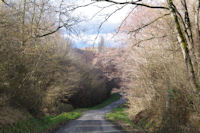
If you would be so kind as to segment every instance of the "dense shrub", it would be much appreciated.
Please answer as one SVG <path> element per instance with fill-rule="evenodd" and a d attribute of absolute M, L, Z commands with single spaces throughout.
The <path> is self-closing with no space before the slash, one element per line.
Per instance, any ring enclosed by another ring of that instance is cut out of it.
<path fill-rule="evenodd" d="M 175 34 L 173 22 L 169 17 L 160 19 L 151 25 L 151 26 L 141 30 L 133 38 L 128 40 L 129 42 L 129 46 L 127 46 L 126 59 L 125 64 L 122 68 L 124 73 L 128 78 L 126 88 L 129 88 L 127 95 L 129 106 L 128 113 L 130 118 L 133 120 L 137 119 L 136 121 L 143 124 L 143 128 L 147 128 L 149 132 L 162 132 L 160 133 L 168 132 L 172 133 L 197 132 L 198 127 L 199 111 L 199 97 L 194 92 L 188 78 L 187 71 L 181 50 L 181 48 L 179 48 L 178 41 Z M 141 11 L 141 9 L 138 9 L 138 13 L 141 13 L 142 18 L 138 18 L 135 13 L 131 19 L 131 20 L 138 19 L 146 22 L 147 23 L 151 20 L 153 20 L 155 16 L 146 16 L 145 11 L 147 14 L 149 9 Z M 134 30 L 134 25 L 141 24 L 136 22 L 130 21 L 134 23 L 130 23 Z M 157 16 L 161 14 L 155 11 L 154 11 Z"/>
<path fill-rule="evenodd" d="M 0 108 L 1 112 L 11 112 L 10 114 L 14 113 L 8 109 L 18 110 L 20 118 L 19 116 L 12 120 L 4 119 L 0 119 L 0 125 L 13 123 L 20 120 L 22 113 L 29 114 L 34 117 L 40 117 L 46 113 L 49 114 L 57 114 L 66 111 L 71 111 L 75 107 L 86 107 L 94 105 L 103 101 L 109 96 L 111 89 L 107 89 L 107 80 L 103 73 L 85 60 L 85 53 L 93 59 L 94 52 L 85 52 L 84 50 L 74 49 L 71 48 L 71 42 L 62 36 L 60 32 L 42 37 L 36 36 L 57 28 L 54 24 L 54 18 L 52 15 L 47 21 L 46 15 L 50 15 L 48 11 L 41 12 L 41 17 L 30 13 L 32 13 L 32 8 L 28 8 L 32 3 L 26 3 L 27 7 L 25 12 L 25 16 L 23 16 L 23 12 L 14 8 L 3 7 L 0 10 L 0 82 Z M 43 6 L 49 10 L 53 10 L 48 2 L 43 5 L 38 1 L 35 2 L 39 2 L 35 10 L 39 12 L 41 7 Z M 21 3 L 13 2 L 13 6 L 17 8 Z M 4 113 L 0 113 L 0 118 L 5 118 L 1 115 L 5 115 Z M 7 118 L 13 119 L 8 114 Z M 70 18 L 69 21 L 77 21 Z"/>

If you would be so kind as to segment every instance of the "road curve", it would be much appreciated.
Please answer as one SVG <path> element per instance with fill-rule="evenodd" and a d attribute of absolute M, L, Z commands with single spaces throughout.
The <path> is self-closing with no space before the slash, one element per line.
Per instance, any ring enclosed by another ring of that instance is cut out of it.
<path fill-rule="evenodd" d="M 68 123 L 56 131 L 55 133 L 127 133 L 115 125 L 110 122 L 106 120 L 105 121 L 105 117 L 106 113 L 110 112 L 115 108 L 119 106 L 119 105 L 124 103 L 126 101 L 123 99 L 121 99 L 101 109 L 95 110 L 90 110 L 83 113 L 82 117 L 76 120 L 73 120 Z"/>

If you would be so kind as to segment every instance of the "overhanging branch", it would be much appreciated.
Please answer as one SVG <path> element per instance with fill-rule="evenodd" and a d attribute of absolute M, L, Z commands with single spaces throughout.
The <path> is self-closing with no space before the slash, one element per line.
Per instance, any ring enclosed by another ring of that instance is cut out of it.
<path fill-rule="evenodd" d="M 44 37 L 55 33 L 60 29 L 65 26 L 60 26 L 58 27 L 54 30 L 44 34 L 41 35 L 37 35 L 34 37 L 39 38 Z"/>
<path fill-rule="evenodd" d="M 156 36 L 145 39 L 139 41 L 132 46 L 136 46 L 139 47 L 142 42 L 143 44 L 143 42 L 152 40 L 157 39 L 164 38 L 168 36 L 166 35 L 162 35 L 164 36 Z"/>
<path fill-rule="evenodd" d="M 165 14 L 155 19 L 149 23 L 146 24 L 138 28 L 131 31 L 128 32 L 131 33 L 137 32 L 142 29 L 152 24 L 162 18 L 166 16 L 170 15 L 170 13 L 166 13 L 168 14 Z"/>
<path fill-rule="evenodd" d="M 118 8 L 110 14 L 107 16 L 106 17 L 104 21 L 102 22 L 101 23 L 98 28 L 98 32 L 94 40 L 94 44 L 97 39 L 99 35 L 100 31 L 101 28 L 106 21 L 114 14 L 125 7 L 126 5 L 121 6 L 123 7 Z M 94 47 L 94 46 L 93 45 L 93 47 Z"/>
<path fill-rule="evenodd" d="M 10 6 L 7 2 L 4 1 L 6 0 L 1 0 L 5 5 Z"/>
<path fill-rule="evenodd" d="M 148 8 L 161 9 L 169 10 L 169 8 L 168 7 L 160 6 L 155 6 L 149 5 L 142 3 L 137 3 L 141 1 L 133 1 L 119 2 L 111 0 L 94 0 L 98 2 L 99 1 L 103 1 L 112 3 L 117 4 L 123 5 L 128 4 L 139 6 L 147 7 Z"/>

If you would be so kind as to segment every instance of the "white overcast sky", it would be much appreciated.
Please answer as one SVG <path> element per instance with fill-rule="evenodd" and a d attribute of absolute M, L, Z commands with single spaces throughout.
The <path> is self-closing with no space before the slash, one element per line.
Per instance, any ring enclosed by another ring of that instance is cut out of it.
<path fill-rule="evenodd" d="M 102 8 L 100 7 L 105 7 L 111 5 L 111 3 L 103 2 L 99 2 L 89 6 L 80 8 L 76 10 L 75 14 L 82 17 L 82 18 L 86 20 L 81 23 L 80 22 L 79 28 L 81 31 L 80 35 L 78 37 L 75 35 L 71 38 L 74 43 L 77 47 L 84 47 L 93 46 L 93 44 L 97 45 L 99 41 L 99 39 L 103 36 L 105 40 L 105 45 L 112 46 L 118 45 L 119 43 L 113 35 L 117 32 L 116 31 L 120 24 L 131 10 L 131 6 L 127 6 L 113 14 L 102 26 L 99 33 L 98 37 L 95 41 L 95 39 L 97 36 L 98 30 L 100 25 L 105 19 L 105 17 L 113 12 L 118 8 L 123 7 L 120 5 L 115 5 L 105 9 L 99 13 L 95 14 L 100 11 Z M 75 4 L 80 5 L 85 5 L 92 2 L 94 2 L 90 0 L 74 0 Z"/>

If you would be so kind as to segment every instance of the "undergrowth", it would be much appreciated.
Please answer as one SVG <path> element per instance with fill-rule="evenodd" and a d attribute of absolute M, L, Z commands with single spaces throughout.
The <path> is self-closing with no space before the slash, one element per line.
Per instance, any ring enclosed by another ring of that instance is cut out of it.
<path fill-rule="evenodd" d="M 134 132 L 136 132 L 140 130 L 141 132 L 142 127 L 141 129 L 140 125 L 135 124 L 128 116 L 127 112 L 125 111 L 128 107 L 124 104 L 122 106 L 121 104 L 118 108 L 114 109 L 115 110 L 111 112 L 106 114 L 106 119 L 111 121 L 115 123 L 120 126 L 127 131 L 134 130 Z"/>
<path fill-rule="evenodd" d="M 52 129 L 53 129 L 59 125 L 63 123 L 65 123 L 70 120 L 76 119 L 81 116 L 84 111 L 94 109 L 98 109 L 102 108 L 119 99 L 120 99 L 121 96 L 119 94 L 115 93 L 116 94 L 113 94 L 106 100 L 102 103 L 93 107 L 84 109 L 80 108 L 81 109 L 77 109 L 72 112 L 66 112 L 56 116 L 46 116 L 40 119 L 35 118 L 29 119 L 31 120 L 21 121 L 19 122 L 10 126 L 4 126 L 0 131 L 0 133 L 41 133 L 46 132 Z"/>
<path fill-rule="evenodd" d="M 76 110 L 72 112 L 66 112 L 56 116 L 45 116 L 45 117 L 41 119 L 33 118 L 29 120 L 18 122 L 18 123 L 11 126 L 4 127 L 3 130 L 0 131 L 0 133 L 38 133 L 43 132 L 47 130 L 49 130 L 58 125 L 64 122 L 75 119 L 81 116 L 82 112 L 81 110 Z"/>
<path fill-rule="evenodd" d="M 112 103 L 113 102 L 118 100 L 119 98 L 120 100 L 121 95 L 117 93 L 112 94 L 107 100 L 104 101 L 104 102 L 93 107 L 87 108 L 90 109 L 99 109 L 104 107 Z"/>

